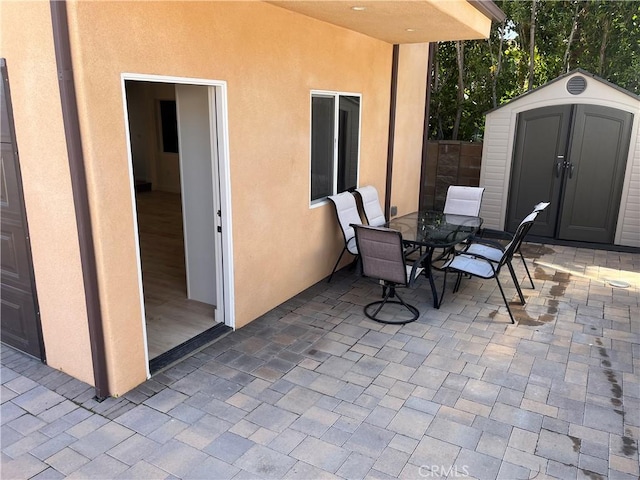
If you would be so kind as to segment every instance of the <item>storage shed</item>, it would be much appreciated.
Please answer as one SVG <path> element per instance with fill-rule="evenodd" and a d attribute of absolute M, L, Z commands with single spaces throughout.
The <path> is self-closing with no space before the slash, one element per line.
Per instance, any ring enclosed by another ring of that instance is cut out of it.
<path fill-rule="evenodd" d="M 486 113 L 480 184 L 485 187 L 481 212 L 485 228 L 512 231 L 538 201 L 551 201 L 551 206 L 539 217 L 531 234 L 556 239 L 640 247 L 640 97 L 579 68 Z"/>

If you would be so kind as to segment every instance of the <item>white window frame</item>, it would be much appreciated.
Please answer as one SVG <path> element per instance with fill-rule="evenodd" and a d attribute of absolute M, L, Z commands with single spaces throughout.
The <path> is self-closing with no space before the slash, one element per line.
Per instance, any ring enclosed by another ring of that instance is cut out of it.
<path fill-rule="evenodd" d="M 362 93 L 338 91 L 316 90 L 311 90 L 309 100 L 309 130 L 310 134 L 309 149 L 309 190 L 308 197 L 310 201 L 310 208 L 314 208 L 325 204 L 329 201 L 326 196 L 315 200 L 311 200 L 312 178 L 311 164 L 312 150 L 312 137 L 313 133 L 312 126 L 313 97 L 330 97 L 334 98 L 334 126 L 333 165 L 332 194 L 336 194 L 338 177 L 338 151 L 339 119 L 340 97 L 344 96 L 359 97 L 358 145 L 356 179 L 356 185 L 359 185 L 360 160 L 361 148 L 362 114 Z"/>

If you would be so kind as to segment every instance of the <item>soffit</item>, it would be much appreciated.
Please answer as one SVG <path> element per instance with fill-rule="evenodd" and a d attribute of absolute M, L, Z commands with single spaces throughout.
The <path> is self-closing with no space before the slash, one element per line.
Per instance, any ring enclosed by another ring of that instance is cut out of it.
<path fill-rule="evenodd" d="M 269 1 L 268 3 L 332 24 L 352 30 L 392 44 L 421 43 L 440 41 L 486 38 L 489 34 L 492 19 L 465 0 L 398 0 L 330 1 L 284 0 L 286 1 Z M 365 8 L 363 10 L 354 10 L 353 7 Z"/>

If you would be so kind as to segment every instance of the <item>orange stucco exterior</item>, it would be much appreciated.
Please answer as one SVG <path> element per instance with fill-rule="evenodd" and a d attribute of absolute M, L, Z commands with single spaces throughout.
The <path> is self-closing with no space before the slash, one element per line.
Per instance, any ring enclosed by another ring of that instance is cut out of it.
<path fill-rule="evenodd" d="M 48 2 L 0 2 L 0 55 L 7 60 L 26 210 L 28 221 L 41 322 L 48 364 L 88 383 L 93 383 L 93 373 L 81 266 L 68 160 L 63 126 L 51 23 L 51 15 Z"/>
<path fill-rule="evenodd" d="M 144 381 L 147 375 L 134 216 L 121 74 L 126 73 L 226 81 L 232 217 L 235 328 L 241 327 L 328 275 L 344 243 L 330 204 L 310 207 L 310 96 L 312 89 L 362 94 L 359 185 L 374 184 L 384 199 L 386 172 L 392 54 L 391 44 L 262 2 L 147 2 L 71 1 L 67 4 L 75 79 L 95 245 L 110 393 L 118 396 Z M 42 323 L 48 363 L 86 382 L 94 383 L 76 228 L 60 106 L 48 2 L 2 2 L 2 51 L 9 68 Z M 426 43 L 400 49 L 398 110 L 396 121 L 392 200 L 402 214 L 416 209 L 418 200 L 427 53 Z"/>
<path fill-rule="evenodd" d="M 416 211 L 419 203 L 420 179 L 424 125 L 427 71 L 428 55 L 428 44 L 408 44 L 399 46 L 398 65 L 398 79 L 397 102 L 394 139 L 393 166 L 391 195 L 392 205 L 396 205 L 399 216 Z"/>

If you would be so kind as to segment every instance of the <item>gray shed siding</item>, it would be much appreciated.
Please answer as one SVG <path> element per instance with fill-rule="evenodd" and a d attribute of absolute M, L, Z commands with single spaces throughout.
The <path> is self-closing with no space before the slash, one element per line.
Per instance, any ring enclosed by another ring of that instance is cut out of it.
<path fill-rule="evenodd" d="M 628 189 L 625 197 L 625 193 L 623 190 L 623 197 L 626 201 L 625 211 L 621 213 L 622 228 L 620 230 L 620 238 L 619 245 L 640 246 L 640 133 L 638 130 L 638 120 L 636 117 L 636 126 L 635 147 L 631 146 L 634 151 L 633 159 L 627 167 L 627 176 L 629 179 Z"/>

